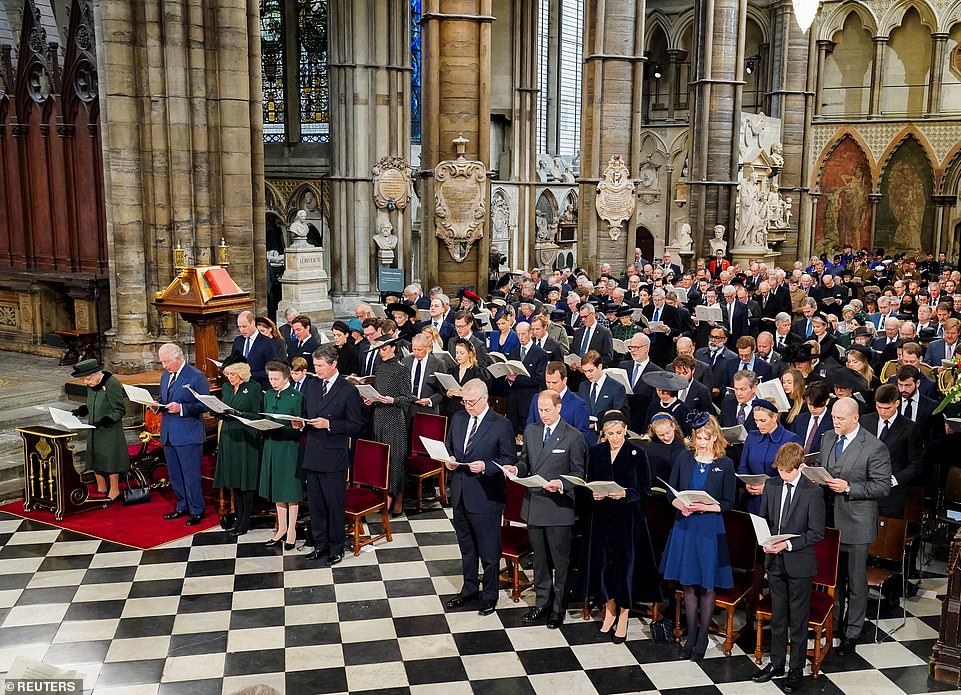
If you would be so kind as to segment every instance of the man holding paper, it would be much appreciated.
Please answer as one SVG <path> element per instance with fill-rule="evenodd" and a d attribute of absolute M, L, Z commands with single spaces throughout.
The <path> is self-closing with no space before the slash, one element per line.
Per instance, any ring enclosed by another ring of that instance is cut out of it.
<path fill-rule="evenodd" d="M 792 692 L 800 687 L 805 663 L 812 577 L 818 572 L 814 546 L 824 536 L 825 510 L 823 495 L 816 485 L 799 472 L 804 460 L 803 446 L 791 441 L 780 448 L 773 462 L 779 476 L 768 480 L 761 498 L 760 515 L 775 534 L 796 536 L 763 547 L 772 603 L 771 640 L 771 655 L 769 664 L 752 677 L 752 681 L 762 683 L 783 675 L 786 659 L 786 648 L 790 637 L 791 659 L 787 678 L 783 685 L 785 692 Z"/>
<path fill-rule="evenodd" d="M 546 617 L 548 629 L 558 629 L 564 620 L 572 529 L 575 521 L 574 486 L 561 480 L 562 475 L 584 476 L 587 447 L 582 433 L 561 419 L 561 397 L 555 390 L 544 390 L 536 399 L 540 422 L 527 425 L 524 431 L 524 444 L 516 467 L 505 466 L 505 470 L 521 476 L 539 475 L 550 482 L 541 490 L 528 490 L 520 513 L 528 525 L 528 533 L 534 553 L 534 582 L 537 603 L 521 619 L 526 623 L 535 623 Z"/>
<path fill-rule="evenodd" d="M 505 498 L 504 480 L 500 466 L 514 466 L 516 458 L 515 437 L 510 421 L 489 408 L 487 386 L 479 379 L 472 379 L 462 387 L 462 397 L 465 410 L 457 412 L 451 419 L 446 445 L 455 460 L 445 464 L 450 473 L 451 502 L 453 507 L 453 524 L 462 556 L 464 584 L 459 594 L 447 601 L 447 608 L 456 609 L 479 598 L 481 602 L 479 613 L 486 616 L 494 613 L 499 589 L 498 576 L 501 553 L 501 537 L 500 526 Z M 483 583 L 478 583 L 478 560 L 483 570 Z"/>

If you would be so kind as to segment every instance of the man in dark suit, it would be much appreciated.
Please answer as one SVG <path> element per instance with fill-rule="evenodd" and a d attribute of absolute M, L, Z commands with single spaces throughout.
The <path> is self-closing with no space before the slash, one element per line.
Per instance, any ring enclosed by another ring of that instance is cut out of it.
<path fill-rule="evenodd" d="M 911 365 L 904 365 L 898 369 L 896 376 L 897 380 L 897 386 L 901 396 L 900 414 L 906 418 L 916 423 L 924 439 L 929 441 L 944 436 L 943 416 L 933 414 L 939 403 L 922 395 L 919 391 L 922 375 L 918 367 Z"/>
<path fill-rule="evenodd" d="M 793 432 L 800 437 L 803 444 L 805 453 L 820 451 L 821 442 L 823 434 L 833 428 L 829 407 L 833 390 L 832 386 L 826 381 L 816 381 L 809 386 L 806 393 L 806 402 L 809 410 L 798 413 L 790 427 Z"/>
<path fill-rule="evenodd" d="M 587 448 L 583 435 L 560 417 L 562 403 L 559 394 L 550 389 L 541 392 L 535 401 L 539 412 L 540 422 L 527 425 L 524 431 L 524 444 L 516 465 L 511 472 L 522 477 L 539 475 L 549 482 L 541 489 L 528 489 L 521 513 L 528 525 L 528 534 L 534 554 L 534 583 L 536 599 L 535 605 L 521 619 L 526 623 L 535 623 L 546 617 L 548 629 L 558 629 L 564 620 L 572 529 L 575 521 L 574 485 L 560 478 L 562 474 L 584 478 Z"/>
<path fill-rule="evenodd" d="M 433 326 L 438 332 L 441 339 L 441 343 L 445 345 L 455 334 L 453 327 L 454 312 L 450 311 L 449 303 L 445 295 L 437 295 L 431 301 L 429 309 L 429 319 L 422 321 L 417 324 L 417 328 L 418 332 L 422 331 L 425 326 Z"/>
<path fill-rule="evenodd" d="M 762 280 L 759 285 L 758 290 L 754 297 L 759 307 L 759 330 L 773 332 L 775 329 L 776 317 L 782 310 L 780 301 L 771 290 L 770 283 L 766 280 Z"/>
<path fill-rule="evenodd" d="M 775 319 L 775 329 L 772 334 L 774 342 L 774 350 L 779 354 L 783 355 L 788 345 L 800 344 L 804 341 L 800 336 L 792 332 L 792 323 L 790 313 L 782 312 L 777 315 Z"/>
<path fill-rule="evenodd" d="M 580 432 L 584 437 L 586 443 L 590 438 L 591 434 L 588 408 L 586 402 L 568 388 L 567 367 L 562 361 L 552 361 L 547 364 L 545 375 L 546 388 L 557 392 L 561 399 L 560 417 Z M 537 404 L 537 399 L 532 399 L 527 421 L 527 425 L 533 424 L 540 421 L 540 416 Z"/>
<path fill-rule="evenodd" d="M 644 333 L 636 333 L 627 342 L 631 359 L 620 362 L 617 366 L 625 371 L 633 393 L 626 396 L 631 413 L 630 424 L 630 429 L 636 432 L 641 432 L 647 410 L 650 403 L 655 397 L 654 389 L 643 381 L 643 376 L 654 371 L 661 371 L 661 367 L 653 363 L 649 356 L 650 346 L 650 339 Z"/>
<path fill-rule="evenodd" d="M 521 344 L 509 353 L 508 359 L 521 362 L 528 371 L 529 377 L 522 374 L 509 374 L 505 376 L 508 396 L 507 415 L 513 426 L 516 434 L 522 434 L 525 428 L 528 414 L 532 400 L 544 387 L 544 375 L 549 358 L 548 354 L 534 343 L 530 324 L 520 321 L 514 328 Z"/>
<path fill-rule="evenodd" d="M 792 329 L 793 333 L 800 337 L 803 341 L 814 337 L 814 327 L 811 318 L 817 311 L 817 302 L 809 297 L 807 297 L 801 301 L 800 307 L 803 317 L 795 322 Z"/>
<path fill-rule="evenodd" d="M 665 291 L 661 288 L 655 288 L 651 296 L 651 304 L 643 308 L 642 313 L 650 322 L 660 322 L 664 324 L 664 330 L 643 329 L 651 340 L 650 356 L 653 362 L 662 368 L 674 358 L 674 338 L 681 333 L 681 323 L 680 316 L 676 308 L 666 304 Z"/>
<path fill-rule="evenodd" d="M 906 495 L 906 488 L 920 479 L 923 471 L 924 455 L 924 443 L 920 430 L 916 424 L 899 414 L 901 397 L 897 387 L 891 384 L 882 384 L 875 393 L 875 413 L 866 414 L 861 420 L 861 425 L 883 442 L 889 451 L 892 471 L 891 488 L 889 494 L 878 502 L 879 514 L 888 517 L 903 518 Z"/>
<path fill-rule="evenodd" d="M 747 306 L 736 299 L 736 289 L 729 284 L 722 289 L 723 300 L 721 304 L 722 312 L 722 320 L 729 333 L 727 344 L 728 348 L 733 349 L 738 338 L 749 334 L 748 315 Z"/>
<path fill-rule="evenodd" d="M 585 377 L 579 388 L 578 394 L 587 404 L 590 415 L 599 421 L 607 410 L 620 410 L 627 415 L 628 409 L 626 391 L 623 385 L 619 382 L 605 374 L 601 356 L 594 351 L 589 351 L 582 357 L 581 370 Z M 594 445 L 597 440 L 597 431 L 592 431 L 589 444 Z"/>
<path fill-rule="evenodd" d="M 455 336 L 446 341 L 447 351 L 453 356 L 455 352 L 455 343 L 458 338 L 468 340 L 473 344 L 479 368 L 484 369 L 490 365 L 491 359 L 488 354 L 486 342 L 478 335 L 483 335 L 474 332 L 475 321 L 473 315 L 466 311 L 458 311 L 455 315 L 454 324 Z"/>
<path fill-rule="evenodd" d="M 377 364 L 380 362 L 379 350 L 372 348 L 373 344 L 379 341 L 382 336 L 381 323 L 381 319 L 374 317 L 367 317 L 362 324 L 362 331 L 364 339 L 358 346 L 358 376 L 373 376 Z"/>
<path fill-rule="evenodd" d="M 251 311 L 241 311 L 237 318 L 237 324 L 240 334 L 234 338 L 230 352 L 241 355 L 245 358 L 250 369 L 252 378 L 263 387 L 269 387 L 265 367 L 267 362 L 275 359 L 276 349 L 274 341 L 260 334 L 255 323 L 256 316 Z"/>
<path fill-rule="evenodd" d="M 694 378 L 696 362 L 693 358 L 687 355 L 677 355 L 670 365 L 672 371 L 683 378 L 688 382 L 688 386 L 682 390 L 678 392 L 678 399 L 687 405 L 688 409 L 711 413 L 715 412 L 709 388 Z"/>
<path fill-rule="evenodd" d="M 805 664 L 812 578 L 818 569 L 814 546 L 823 538 L 825 525 L 825 508 L 822 490 L 799 472 L 805 457 L 800 445 L 788 442 L 777 453 L 774 464 L 779 476 L 768 480 L 764 487 L 761 502 L 761 514 L 773 535 L 792 534 L 796 537 L 763 547 L 772 603 L 771 620 L 771 655 L 769 664 L 751 677 L 753 682 L 762 683 L 783 675 L 786 659 L 786 648 L 790 641 L 791 659 L 787 678 L 783 684 L 784 691 L 790 693 L 800 688 Z"/>
<path fill-rule="evenodd" d="M 289 343 L 296 342 L 296 336 L 293 332 L 292 327 L 292 321 L 298 316 L 302 314 L 294 307 L 288 307 L 285 312 L 285 319 L 286 323 L 279 327 L 279 331 L 283 338 Z M 320 343 L 320 336 L 319 329 L 315 326 L 311 326 L 311 336 Z"/>
<path fill-rule="evenodd" d="M 734 360 L 725 360 L 723 367 L 721 387 L 733 386 L 733 378 L 737 372 L 746 370 L 755 373 L 758 382 L 771 380 L 772 376 L 772 368 L 756 354 L 756 340 L 750 336 L 742 336 L 736 343 L 738 358 Z"/>
<path fill-rule="evenodd" d="M 738 357 L 737 353 L 725 346 L 728 336 L 726 328 L 720 325 L 715 325 L 710 329 L 709 338 L 709 346 L 696 350 L 694 355 L 695 359 L 702 361 L 710 366 L 711 374 L 710 383 L 706 384 L 712 389 L 712 395 L 716 398 L 721 398 L 724 384 L 724 371 L 727 361 L 732 360 L 736 361 Z"/>
<path fill-rule="evenodd" d="M 447 392 L 436 379 L 435 374 L 439 372 L 446 372 L 443 363 L 431 353 L 431 343 L 429 338 L 422 334 L 417 334 L 412 338 L 411 353 L 400 361 L 410 373 L 412 390 L 414 398 L 409 414 L 409 418 L 418 412 L 438 414 L 440 404 Z"/>
<path fill-rule="evenodd" d="M 549 331 L 550 321 L 542 315 L 536 315 L 531 319 L 530 323 L 533 334 L 533 339 L 536 345 L 547 353 L 550 361 L 562 361 L 568 352 L 558 341 L 548 335 Z"/>
<path fill-rule="evenodd" d="M 933 341 L 929 344 L 924 358 L 924 362 L 935 368 L 940 368 L 942 359 L 952 359 L 956 356 L 959 345 L 958 339 L 961 332 L 961 321 L 952 318 L 945 321 L 943 325 L 943 338 Z"/>
<path fill-rule="evenodd" d="M 722 400 L 719 421 L 720 425 L 725 428 L 741 424 L 749 432 L 757 429 L 753 413 L 753 404 L 756 398 L 757 378 L 753 372 L 741 370 L 735 373 L 733 380 L 733 394 L 726 395 Z M 743 450 L 743 443 L 731 443 L 728 448 L 728 455 L 735 461 L 739 461 Z"/>
<path fill-rule="evenodd" d="M 175 511 L 163 515 L 168 520 L 188 516 L 187 525 L 192 526 L 200 523 L 206 507 L 201 484 L 200 466 L 205 434 L 202 418 L 207 408 L 197 400 L 191 390 L 201 395 L 209 394 L 208 379 L 196 368 L 186 362 L 182 349 L 177 344 L 167 343 L 159 348 L 158 355 L 164 372 L 161 377 L 159 398 L 162 408 L 152 407 L 153 411 L 162 413 L 160 438 L 171 484 L 176 497 Z"/>
<path fill-rule="evenodd" d="M 500 466 L 514 465 L 516 459 L 515 436 L 509 421 L 489 408 L 487 386 L 478 378 L 467 382 L 462 389 L 464 409 L 452 415 L 446 445 L 455 462 L 445 463 L 449 473 L 454 528 L 463 560 L 463 586 L 459 594 L 446 602 L 447 608 L 454 609 L 480 598 L 480 615 L 491 615 L 495 610 L 499 588 L 498 575 L 501 556 L 501 520 L 505 498 L 504 480 Z M 478 583 L 478 560 L 482 566 L 483 580 Z"/>
<path fill-rule="evenodd" d="M 859 424 L 859 405 L 853 398 L 839 398 L 832 409 L 833 430 L 824 435 L 820 452 L 820 464 L 833 476 L 823 484 L 830 492 L 828 499 L 828 525 L 838 529 L 841 537 L 841 551 L 839 589 L 836 596 L 834 624 L 839 633 L 842 628 L 842 607 L 847 599 L 846 623 L 837 652 L 842 656 L 853 654 L 863 626 L 868 595 L 866 567 L 869 546 L 876 536 L 878 525 L 878 500 L 883 499 L 890 491 L 891 468 L 889 452 L 883 443 Z"/>
<path fill-rule="evenodd" d="M 693 340 L 688 337 L 680 337 L 676 343 L 676 349 L 678 356 L 685 355 L 689 357 L 693 360 L 695 365 L 694 372 L 694 379 L 710 389 L 713 379 L 710 366 L 705 362 L 695 357 L 695 350 Z M 672 371 L 673 367 L 669 363 L 666 367 L 667 371 Z"/>
<path fill-rule="evenodd" d="M 306 556 L 309 561 L 326 557 L 330 567 L 343 560 L 345 539 L 344 520 L 346 491 L 345 476 L 350 464 L 349 440 L 362 434 L 365 421 L 363 405 L 356 387 L 339 374 L 337 367 L 338 350 L 334 344 L 328 343 L 315 349 L 312 359 L 317 379 L 311 379 L 304 395 L 304 409 L 306 418 L 302 443 L 302 466 L 306 479 L 307 498 L 315 549 Z"/>
<path fill-rule="evenodd" d="M 571 347 L 571 351 L 582 358 L 588 351 L 593 351 L 600 355 L 604 367 L 610 366 L 614 354 L 613 345 L 613 340 L 610 330 L 598 323 L 594 306 L 590 304 L 585 304 L 580 307 L 579 311 L 581 326 L 574 331 Z"/>
<path fill-rule="evenodd" d="M 309 317 L 305 315 L 298 315 L 291 324 L 296 341 L 289 344 L 288 351 L 288 364 L 296 357 L 300 357 L 304 358 L 308 365 L 308 370 L 313 371 L 313 362 L 312 357 L 313 353 L 319 346 L 319 342 L 311 336 L 311 321 Z"/>

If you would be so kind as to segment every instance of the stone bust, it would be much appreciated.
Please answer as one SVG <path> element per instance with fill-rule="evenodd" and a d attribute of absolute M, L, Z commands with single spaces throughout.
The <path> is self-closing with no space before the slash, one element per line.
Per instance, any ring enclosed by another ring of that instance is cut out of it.
<path fill-rule="evenodd" d="M 680 228 L 676 244 L 680 252 L 685 253 L 691 253 L 693 246 L 693 240 L 691 232 L 691 227 L 689 223 L 683 223 Z"/>
<path fill-rule="evenodd" d="M 395 249 L 398 243 L 398 237 L 393 231 L 393 227 L 390 222 L 385 220 L 378 224 L 377 231 L 372 238 L 378 248 L 378 259 L 381 264 L 386 265 L 393 263 L 395 256 Z"/>
<path fill-rule="evenodd" d="M 290 223 L 289 230 L 291 238 L 291 246 L 296 247 L 301 247 L 308 246 L 307 237 L 310 230 L 307 221 L 307 211 L 303 209 L 298 210 L 294 221 Z"/>
<path fill-rule="evenodd" d="M 715 225 L 713 230 L 714 236 L 709 242 L 712 256 L 716 256 L 717 249 L 721 249 L 726 256 L 727 250 L 727 242 L 724 237 L 726 229 L 724 225 Z"/>

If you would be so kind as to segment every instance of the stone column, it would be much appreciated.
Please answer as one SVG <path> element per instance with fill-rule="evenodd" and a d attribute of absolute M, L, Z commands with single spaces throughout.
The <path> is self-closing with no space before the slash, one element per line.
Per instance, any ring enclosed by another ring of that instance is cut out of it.
<path fill-rule="evenodd" d="M 827 55 L 833 51 L 835 45 L 834 42 L 827 40 L 816 40 L 817 52 L 817 67 L 815 75 L 816 84 L 815 88 L 814 115 L 816 117 L 821 115 L 822 107 L 822 94 L 824 69 Z"/>
<path fill-rule="evenodd" d="M 525 270 L 540 261 L 531 259 L 534 245 L 533 224 L 536 186 L 537 126 L 537 87 L 538 59 L 537 50 L 538 2 L 534 0 L 518 0 L 514 7 L 514 39 L 513 43 L 514 91 L 511 126 L 512 146 L 512 179 L 518 182 L 517 211 L 517 235 L 522 241 L 520 256 L 529 260 L 524 264 Z M 486 291 L 482 273 L 481 288 Z M 548 152 L 556 152 L 556 136 L 553 149 Z M 489 251 L 489 244 L 485 244 L 485 252 Z"/>
<path fill-rule="evenodd" d="M 952 242 L 951 229 L 951 210 L 957 203 L 957 196 L 953 195 L 936 195 L 932 197 L 932 201 L 936 208 L 937 215 L 935 225 L 935 247 L 932 252 L 936 255 L 943 251 L 947 252 L 950 251 Z"/>
<path fill-rule="evenodd" d="M 874 56 L 870 89 L 869 118 L 876 118 L 881 116 L 881 95 L 883 84 L 885 50 L 890 37 L 883 36 L 873 37 L 874 49 Z"/>
<path fill-rule="evenodd" d="M 774 7 L 774 29 L 771 47 L 772 57 L 772 72 L 770 102 L 771 116 L 781 119 L 784 162 L 779 178 L 779 191 L 783 197 L 791 197 L 795 207 L 790 229 L 785 230 L 787 238 L 781 251 L 792 257 L 798 246 L 797 231 L 803 227 L 801 197 L 804 186 L 802 172 L 806 170 L 804 163 L 807 154 L 805 144 L 809 112 L 808 67 L 810 47 L 810 38 L 801 31 L 794 17 L 791 0 L 783 0 Z"/>
<path fill-rule="evenodd" d="M 671 49 L 666 52 L 668 57 L 667 76 L 669 85 L 668 100 L 668 120 L 672 122 L 675 120 L 675 107 L 679 85 L 678 65 L 682 62 L 686 52 L 679 49 Z"/>
<path fill-rule="evenodd" d="M 690 211 L 695 253 L 705 252 L 705 242 L 715 225 L 722 224 L 727 228 L 728 238 L 732 239 L 736 208 L 736 192 L 739 152 L 740 114 L 741 110 L 747 9 L 746 0 L 695 0 L 695 75 L 692 84 L 691 132 Z"/>
<path fill-rule="evenodd" d="M 461 136 L 468 140 L 465 159 L 480 161 L 490 170 L 490 123 L 491 25 L 494 20 L 490 0 L 423 0 L 423 101 L 421 169 L 424 180 L 422 204 L 424 212 L 423 239 L 425 254 L 424 273 L 426 284 L 438 284 L 452 292 L 460 286 L 486 287 L 489 235 L 484 222 L 484 237 L 473 245 L 465 260 L 458 262 L 451 257 L 444 242 L 435 236 L 433 168 L 441 161 L 456 159 L 453 141 Z"/>
<path fill-rule="evenodd" d="M 632 259 L 635 246 L 635 219 L 629 219 L 617 242 L 610 239 L 606 223 L 598 218 L 595 207 L 596 186 L 610 158 L 619 154 L 634 178 L 638 173 L 640 150 L 640 133 L 643 119 L 644 37 L 645 5 L 644 0 L 598 0 L 585 3 L 584 28 L 584 64 L 582 86 L 582 110 L 578 232 L 578 262 L 593 275 L 600 263 L 608 262 L 619 269 Z"/>
<path fill-rule="evenodd" d="M 359 2 L 352 0 L 331 0 L 329 17 L 331 96 L 331 175 L 332 215 L 330 240 L 331 280 L 335 314 L 351 313 L 358 302 L 378 295 L 376 248 L 372 240 L 378 221 L 378 212 L 373 199 L 372 166 L 384 156 L 408 157 L 410 136 L 410 3 L 385 1 Z M 401 242 L 397 249 L 398 267 L 407 267 L 409 281 L 411 215 L 409 207 L 390 219 Z"/>
<path fill-rule="evenodd" d="M 870 248 L 876 248 L 876 231 L 878 215 L 877 214 L 877 207 L 883 196 L 878 192 L 873 192 L 868 195 L 869 203 L 871 206 L 872 221 L 871 226 L 871 239 Z"/>
<path fill-rule="evenodd" d="M 174 276 L 173 251 L 178 242 L 189 250 L 194 264 L 212 263 L 221 237 L 231 248 L 230 273 L 243 290 L 249 290 L 263 310 L 266 302 L 266 271 L 259 17 L 259 3 L 252 0 L 115 0 L 98 3 L 96 14 L 102 134 L 108 246 L 110 256 L 112 329 L 108 336 L 108 360 L 113 370 L 139 370 L 156 361 L 156 344 L 172 338 L 190 339 L 189 327 L 165 328 L 151 302 L 155 292 L 167 286 Z"/>
<path fill-rule="evenodd" d="M 945 33 L 935 33 L 931 35 L 933 44 L 928 96 L 926 115 L 939 115 L 941 111 L 941 97 L 946 44 L 949 34 Z"/>

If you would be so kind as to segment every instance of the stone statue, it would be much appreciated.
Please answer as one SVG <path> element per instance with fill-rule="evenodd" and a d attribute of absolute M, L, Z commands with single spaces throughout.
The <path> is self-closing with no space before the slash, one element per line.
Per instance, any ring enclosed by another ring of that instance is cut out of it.
<path fill-rule="evenodd" d="M 536 210 L 535 215 L 535 225 L 536 231 L 535 233 L 536 241 L 541 242 L 548 242 L 552 241 L 552 236 L 546 214 L 541 210 Z"/>
<path fill-rule="evenodd" d="M 714 236 L 709 242 L 712 256 L 715 256 L 719 248 L 725 256 L 727 253 L 727 242 L 725 238 L 726 227 L 723 225 L 718 224 L 713 228 Z"/>
<path fill-rule="evenodd" d="M 776 142 L 771 146 L 770 155 L 773 167 L 779 170 L 783 168 L 784 163 L 783 150 L 783 146 L 780 142 Z"/>
<path fill-rule="evenodd" d="M 676 242 L 676 245 L 680 253 L 692 253 L 693 249 L 693 240 L 691 232 L 691 225 L 688 223 L 683 223 L 680 228 Z"/>
<path fill-rule="evenodd" d="M 385 220 L 378 225 L 377 232 L 373 237 L 373 239 L 378 248 L 378 260 L 381 265 L 388 266 L 394 262 L 395 258 L 395 249 L 398 243 L 398 237 L 393 231 L 393 226 L 389 221 Z"/>
<path fill-rule="evenodd" d="M 303 209 L 298 210 L 294 221 L 290 223 L 289 228 L 291 239 L 291 247 L 298 248 L 308 247 L 307 237 L 310 231 L 307 221 L 307 211 Z"/>
<path fill-rule="evenodd" d="M 734 247 L 755 247 L 760 231 L 766 231 L 766 207 L 767 196 L 757 184 L 751 166 L 745 165 L 741 176 L 738 188 L 738 204 L 734 242 Z"/>

